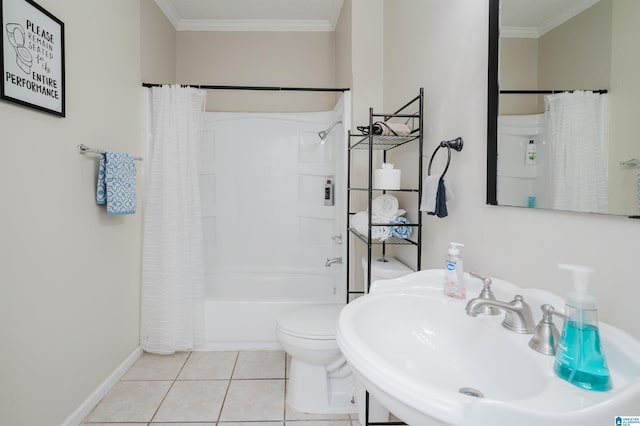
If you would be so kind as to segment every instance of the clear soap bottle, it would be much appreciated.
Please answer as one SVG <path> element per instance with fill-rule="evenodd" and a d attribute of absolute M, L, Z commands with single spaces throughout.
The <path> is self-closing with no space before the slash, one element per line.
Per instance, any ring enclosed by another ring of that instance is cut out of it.
<path fill-rule="evenodd" d="M 595 298 L 587 293 L 588 280 L 593 269 L 578 265 L 568 265 L 560 264 L 560 268 L 572 271 L 575 290 L 566 297 L 565 315 L 566 315 L 554 366 L 555 373 L 561 378 L 577 386 L 594 391 L 606 391 L 612 389 L 612 384 L 608 367 L 601 346 L 597 317 L 597 307 Z"/>
<path fill-rule="evenodd" d="M 464 280 L 463 262 L 458 246 L 464 246 L 463 244 L 451 242 L 451 246 L 446 257 L 445 264 L 445 278 L 443 290 L 446 295 L 452 297 L 460 299 L 466 299 L 466 288 Z"/>
<path fill-rule="evenodd" d="M 527 145 L 526 149 L 525 164 L 528 165 L 535 165 L 537 161 L 537 157 L 536 146 L 534 140 L 529 140 L 529 142 Z"/>

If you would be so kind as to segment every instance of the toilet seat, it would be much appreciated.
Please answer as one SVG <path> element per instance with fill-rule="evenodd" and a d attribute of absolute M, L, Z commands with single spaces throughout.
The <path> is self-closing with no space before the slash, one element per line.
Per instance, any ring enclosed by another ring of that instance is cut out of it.
<path fill-rule="evenodd" d="M 335 340 L 336 326 L 339 314 L 344 305 L 325 304 L 327 305 L 315 305 L 296 310 L 280 315 L 277 321 L 277 327 L 279 331 L 294 337 L 313 340 Z"/>

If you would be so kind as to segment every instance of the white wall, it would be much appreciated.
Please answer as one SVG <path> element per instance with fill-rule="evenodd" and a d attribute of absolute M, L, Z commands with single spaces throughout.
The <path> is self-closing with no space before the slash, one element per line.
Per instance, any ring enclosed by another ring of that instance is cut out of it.
<path fill-rule="evenodd" d="M 352 87 L 352 0 L 344 0 L 342 8 L 336 25 L 335 34 L 335 81 L 337 87 Z"/>
<path fill-rule="evenodd" d="M 499 44 L 500 54 L 499 69 L 500 83 L 500 90 L 538 90 L 538 39 L 501 38 Z M 544 105 L 540 106 L 538 101 L 539 95 L 511 94 L 502 94 L 499 101 L 499 115 L 524 114 L 532 114 L 544 112 Z"/>
<path fill-rule="evenodd" d="M 91 1 L 75 0 L 62 1 L 38 0 L 39 4 L 65 23 L 66 81 L 66 119 L 0 101 L 0 192 L 3 198 L 0 210 L 0 382 L 0 424 L 15 426 L 48 426 L 60 424 L 138 346 L 141 227 L 141 213 L 131 216 L 107 217 L 104 208 L 95 205 L 96 157 L 79 155 L 75 147 L 80 143 L 100 148 L 125 151 L 139 156 L 141 144 L 140 31 L 140 3 L 132 0 Z"/>
<path fill-rule="evenodd" d="M 617 213 L 639 214 L 637 197 L 638 191 L 637 175 L 638 169 L 631 167 L 621 167 L 619 161 L 640 156 L 638 147 L 637 126 L 640 109 L 638 98 L 640 94 L 640 85 L 638 81 L 638 69 L 640 69 L 640 50 L 637 46 L 637 41 L 640 36 L 640 28 L 638 24 L 640 17 L 640 2 L 632 0 L 616 0 L 613 4 L 613 32 L 612 36 L 613 42 L 611 72 L 611 84 L 609 98 L 610 117 L 609 128 L 610 149 L 609 154 L 609 201 L 610 211 Z"/>
<path fill-rule="evenodd" d="M 176 80 L 176 49 L 177 35 L 175 29 L 171 23 L 166 17 L 154 0 L 140 0 L 141 52 L 141 74 L 143 82 L 154 83 L 174 83 Z"/>
<path fill-rule="evenodd" d="M 485 205 L 486 148 L 488 0 L 407 0 L 385 2 L 385 29 L 384 105 L 389 108 L 403 104 L 421 86 L 425 87 L 426 109 L 426 155 L 430 156 L 438 141 L 462 135 L 465 142 L 464 151 L 455 154 L 448 175 L 457 199 L 449 204 L 449 217 L 441 219 L 425 215 L 423 246 L 423 268 L 441 268 L 449 241 L 464 242 L 465 268 L 509 280 L 520 286 L 545 288 L 564 296 L 570 289 L 570 277 L 556 268 L 557 262 L 592 265 L 596 270 L 593 293 L 598 299 L 601 319 L 621 328 L 640 338 L 640 323 L 634 301 L 640 299 L 640 289 L 637 276 L 637 258 L 640 251 L 640 222 L 621 217 L 492 206 Z"/>
<path fill-rule="evenodd" d="M 333 32 L 227 32 L 179 31 L 177 35 L 176 72 L 177 82 L 186 84 L 317 87 L 335 87 L 335 40 Z M 207 111 L 272 112 L 327 111 L 335 107 L 336 95 L 330 92 L 217 91 L 209 91 L 207 102 Z"/>

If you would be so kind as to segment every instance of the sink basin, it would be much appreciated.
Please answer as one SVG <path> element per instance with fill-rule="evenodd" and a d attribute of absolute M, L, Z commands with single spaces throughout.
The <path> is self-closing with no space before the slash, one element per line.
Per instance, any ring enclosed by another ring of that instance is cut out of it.
<path fill-rule="evenodd" d="M 468 300 L 451 299 L 442 293 L 443 270 L 425 270 L 397 279 L 374 282 L 370 293 L 350 303 L 343 309 L 338 322 L 337 341 L 349 364 L 371 394 L 399 418 L 414 426 L 441 425 L 581 425 L 613 425 L 616 416 L 640 415 L 640 343 L 616 328 L 600 322 L 602 345 L 612 377 L 613 389 L 607 392 L 593 392 L 576 387 L 557 377 L 553 371 L 554 357 L 535 352 L 527 345 L 531 335 L 516 334 L 501 326 L 504 315 L 469 317 L 465 311 L 466 302 L 480 293 L 481 281 L 466 275 Z M 494 279 L 492 287 L 497 299 L 508 302 L 521 293 L 532 308 L 537 323 L 541 317 L 540 304 L 549 303 L 561 311 L 565 302 L 553 293 L 535 289 L 521 289 L 505 281 Z M 562 331 L 562 322 L 556 321 L 558 328 Z"/>

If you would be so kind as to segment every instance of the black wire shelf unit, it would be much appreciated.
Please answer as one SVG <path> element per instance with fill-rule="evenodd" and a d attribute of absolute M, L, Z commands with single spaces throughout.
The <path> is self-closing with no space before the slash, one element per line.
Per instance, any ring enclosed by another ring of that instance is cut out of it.
<path fill-rule="evenodd" d="M 375 194 L 390 192 L 405 192 L 417 194 L 417 205 L 420 205 L 422 193 L 423 145 L 424 95 L 424 89 L 420 87 L 419 94 L 393 113 L 380 113 L 374 112 L 373 108 L 369 108 L 369 123 L 368 132 L 360 133 L 349 133 L 349 139 L 347 169 L 347 215 L 348 231 L 360 241 L 367 245 L 367 257 L 368 263 L 366 281 L 366 292 L 368 292 L 371 282 L 371 269 L 372 247 L 381 245 L 383 258 L 386 253 L 386 246 L 403 245 L 416 247 L 416 267 L 418 271 L 421 266 L 422 214 L 417 212 L 417 223 L 400 224 L 403 226 L 413 227 L 412 238 L 408 239 L 394 237 L 384 240 L 372 239 L 372 229 L 377 226 L 393 226 L 398 224 L 381 224 L 371 223 L 372 201 Z M 382 162 L 387 162 L 387 154 L 394 149 L 410 143 L 417 143 L 418 155 L 418 180 L 413 187 L 392 190 L 375 188 L 373 180 L 374 162 L 374 151 L 382 151 Z M 367 204 L 369 215 L 367 234 L 359 232 L 351 226 L 351 217 L 356 213 L 351 211 L 352 195 L 356 192 L 368 192 Z M 368 184 L 365 188 L 361 186 L 351 187 L 351 180 L 353 154 L 359 151 L 368 151 Z M 374 135 L 374 122 L 385 121 L 407 124 L 411 130 L 410 134 L 401 136 L 395 135 Z M 347 294 L 347 303 L 351 300 L 351 296 L 364 293 L 360 291 L 352 291 L 349 284 Z M 347 244 L 347 258 L 350 254 L 350 244 Z M 347 262 L 347 276 L 349 277 L 349 263 Z"/>
<path fill-rule="evenodd" d="M 422 215 L 419 209 L 422 195 L 423 173 L 423 151 L 424 89 L 420 87 L 419 94 L 393 113 L 375 113 L 373 108 L 369 108 L 369 124 L 368 131 L 361 133 L 349 133 L 349 140 L 347 166 L 347 221 L 349 234 L 354 236 L 353 241 L 359 241 L 367 246 L 367 268 L 364 291 L 352 290 L 350 281 L 349 261 L 346 262 L 347 288 L 347 304 L 351 301 L 353 296 L 358 296 L 368 293 L 371 283 L 371 268 L 374 246 L 381 246 L 382 257 L 384 258 L 387 246 L 414 246 L 416 254 L 416 270 L 421 270 L 422 224 Z M 374 151 L 381 151 L 382 162 L 386 164 L 388 152 L 411 143 L 417 143 L 418 180 L 413 187 L 392 190 L 386 189 L 374 188 L 373 176 L 374 168 Z M 417 223 L 387 224 L 372 223 L 372 203 L 374 196 L 389 192 L 400 192 L 417 194 Z M 366 235 L 358 231 L 351 225 L 351 218 L 356 213 L 351 211 L 352 195 L 358 192 L 365 192 L 367 196 L 368 225 Z M 368 154 L 368 182 L 366 187 L 359 186 L 351 187 L 351 181 L 353 154 L 363 151 Z M 385 240 L 381 240 L 372 238 L 372 230 L 377 226 L 399 226 L 412 227 L 412 236 L 406 239 L 393 236 Z M 385 121 L 407 124 L 411 130 L 410 134 L 401 136 L 374 135 L 374 122 Z M 365 401 L 365 426 L 378 425 L 401 425 L 406 423 L 398 422 L 369 422 L 369 395 L 367 391 Z M 347 238 L 346 259 L 350 259 L 351 244 L 352 238 Z"/>

